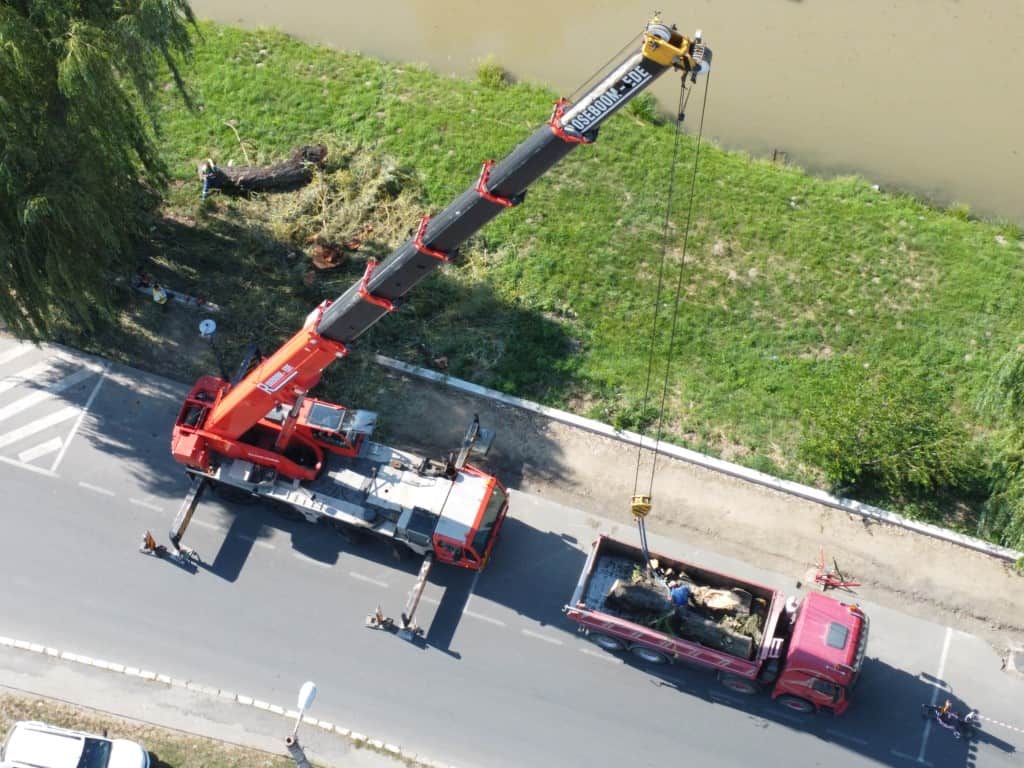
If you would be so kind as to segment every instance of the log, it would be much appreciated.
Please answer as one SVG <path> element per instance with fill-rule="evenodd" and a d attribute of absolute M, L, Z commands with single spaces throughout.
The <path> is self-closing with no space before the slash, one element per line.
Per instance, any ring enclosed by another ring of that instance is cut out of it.
<path fill-rule="evenodd" d="M 314 168 L 322 167 L 327 154 L 327 148 L 323 144 L 303 146 L 295 149 L 288 160 L 268 166 L 237 166 L 219 167 L 211 160 L 204 161 L 198 168 L 200 178 L 204 183 L 204 197 L 208 190 L 217 189 L 229 194 L 245 195 L 256 192 L 293 190 L 306 184 L 312 179 Z"/>
<path fill-rule="evenodd" d="M 737 632 L 710 619 L 705 618 L 693 611 L 678 611 L 677 616 L 678 625 L 677 634 L 685 639 L 695 640 L 703 645 L 722 651 L 741 658 L 748 659 L 752 657 L 754 646 L 754 641 L 752 637 Z"/>
<path fill-rule="evenodd" d="M 692 589 L 691 598 L 696 604 L 708 610 L 721 613 L 727 612 L 732 614 L 745 616 L 750 614 L 752 598 L 751 594 L 745 590 L 737 588 L 727 590 L 701 586 Z"/>
<path fill-rule="evenodd" d="M 609 606 L 621 610 L 640 613 L 663 614 L 670 612 L 673 608 L 668 590 L 662 585 L 654 582 L 644 581 L 632 583 L 617 579 L 607 593 L 606 602 Z"/>

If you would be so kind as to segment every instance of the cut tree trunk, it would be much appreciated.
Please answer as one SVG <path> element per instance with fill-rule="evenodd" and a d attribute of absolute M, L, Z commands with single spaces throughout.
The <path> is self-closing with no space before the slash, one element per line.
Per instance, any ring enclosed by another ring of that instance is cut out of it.
<path fill-rule="evenodd" d="M 672 605 L 668 589 L 659 584 L 650 582 L 640 582 L 632 583 L 617 579 L 607 594 L 606 603 L 617 609 L 641 613 L 664 614 L 672 610 Z"/>
<path fill-rule="evenodd" d="M 245 194 L 268 191 L 289 191 L 305 185 L 312 179 L 314 168 L 322 167 L 328 151 L 324 145 L 307 145 L 296 149 L 287 161 L 267 166 L 237 166 L 221 167 L 209 160 L 201 164 L 198 169 L 200 178 L 204 180 L 206 190 L 217 189 L 229 194 Z"/>
<path fill-rule="evenodd" d="M 678 617 L 680 624 L 678 634 L 685 639 L 695 640 L 703 645 L 746 659 L 750 659 L 753 652 L 754 642 L 753 638 L 736 632 L 710 619 L 704 618 L 691 610 L 679 612 Z"/>

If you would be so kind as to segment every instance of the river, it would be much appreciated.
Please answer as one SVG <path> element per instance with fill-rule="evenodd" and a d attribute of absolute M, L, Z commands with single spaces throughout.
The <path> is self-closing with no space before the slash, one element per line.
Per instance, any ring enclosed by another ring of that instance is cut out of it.
<path fill-rule="evenodd" d="M 1019 79 L 1023 71 L 1024 1 L 1010 0 L 704 0 L 664 10 L 662 17 L 690 35 L 699 26 L 715 55 L 704 132 L 723 146 L 766 157 L 779 149 L 789 161 L 820 175 L 856 172 L 886 188 L 907 190 L 940 204 L 964 203 L 977 215 L 1006 218 L 1024 224 L 1024 129 L 1024 106 Z M 321 0 L 191 0 L 197 16 L 244 27 L 274 27 L 303 39 L 394 61 L 423 63 L 440 72 L 471 76 L 480 60 L 489 55 L 520 79 L 546 83 L 567 95 L 641 29 L 652 11 L 648 3 L 631 0 L 518 0 L 508 3 L 482 3 L 469 0 L 392 0 L 385 5 Z M 674 108 L 677 88 L 663 80 L 656 92 L 663 104 Z M 700 108 L 695 98 L 687 113 L 688 129 L 695 130 Z"/>

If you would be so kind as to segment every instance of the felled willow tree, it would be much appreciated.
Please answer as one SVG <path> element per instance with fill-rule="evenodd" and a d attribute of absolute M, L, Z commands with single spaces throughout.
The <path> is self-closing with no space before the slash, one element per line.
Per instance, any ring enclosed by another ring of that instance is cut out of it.
<path fill-rule="evenodd" d="M 1006 354 L 983 395 L 982 406 L 993 417 L 999 428 L 997 435 L 997 453 L 992 468 L 993 478 L 992 493 L 987 503 L 983 525 L 986 532 L 995 534 L 1002 544 L 1024 550 L 1024 347 L 1018 345 L 1017 349 Z"/>
<path fill-rule="evenodd" d="M 89 327 L 111 309 L 110 276 L 129 271 L 131 239 L 141 231 L 156 196 L 166 187 L 167 173 L 155 147 L 148 109 L 163 73 L 169 70 L 181 93 L 185 92 L 177 64 L 191 51 L 190 27 L 196 24 L 187 0 L 0 0 L 0 317 L 12 332 L 31 339 L 47 335 L 62 321 Z"/>

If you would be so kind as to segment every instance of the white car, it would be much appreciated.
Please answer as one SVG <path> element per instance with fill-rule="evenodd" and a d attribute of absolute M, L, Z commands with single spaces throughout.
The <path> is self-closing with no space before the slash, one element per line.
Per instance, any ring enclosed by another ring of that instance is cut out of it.
<path fill-rule="evenodd" d="M 120 739 L 113 739 L 63 728 L 40 722 L 22 721 L 15 723 L 0 751 L 0 766 L 10 766 L 14 768 L 150 768 L 149 753 L 136 742 Z"/>

